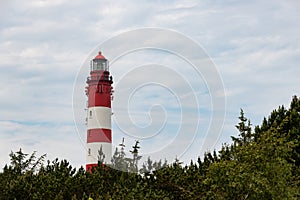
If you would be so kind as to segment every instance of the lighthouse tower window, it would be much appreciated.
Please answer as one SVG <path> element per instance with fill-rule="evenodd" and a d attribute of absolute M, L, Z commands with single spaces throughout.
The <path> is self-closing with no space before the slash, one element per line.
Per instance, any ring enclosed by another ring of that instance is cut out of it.
<path fill-rule="evenodd" d="M 92 118 L 92 111 L 90 109 L 89 113 L 89 117 Z"/>
<path fill-rule="evenodd" d="M 88 155 L 91 155 L 91 149 L 89 147 L 88 151 Z"/>

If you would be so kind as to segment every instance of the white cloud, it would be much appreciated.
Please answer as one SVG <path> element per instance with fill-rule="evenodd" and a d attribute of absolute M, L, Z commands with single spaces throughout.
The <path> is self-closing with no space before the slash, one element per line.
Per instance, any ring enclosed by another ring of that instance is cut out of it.
<path fill-rule="evenodd" d="M 56 158 L 63 159 L 67 159 L 76 167 L 80 167 L 80 163 L 84 161 L 84 154 L 85 150 L 84 145 L 80 143 L 80 140 L 77 134 L 75 133 L 73 125 L 55 124 L 56 123 L 51 124 L 45 123 L 46 124 L 32 123 L 25 123 L 13 121 L 0 121 L 0 135 L 1 143 L 0 148 L 1 168 L 4 163 L 9 163 L 9 158 L 8 156 L 11 151 L 15 152 L 22 148 L 24 153 L 31 153 L 37 151 L 38 155 L 47 154 L 46 159 L 52 160 Z M 77 152 L 74 154 L 69 152 Z"/>

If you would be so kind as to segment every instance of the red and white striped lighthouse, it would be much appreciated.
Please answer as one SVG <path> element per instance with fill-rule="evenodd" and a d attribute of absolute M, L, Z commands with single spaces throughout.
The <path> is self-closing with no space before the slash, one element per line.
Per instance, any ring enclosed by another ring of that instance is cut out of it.
<path fill-rule="evenodd" d="M 111 85 L 113 82 L 109 72 L 109 64 L 107 59 L 100 53 L 91 61 L 90 66 L 90 75 L 87 79 L 86 95 L 88 96 L 87 131 L 87 149 L 86 166 L 86 170 L 90 170 L 93 166 L 97 166 L 98 162 L 102 162 L 104 164 L 111 164 L 112 146 L 111 117 L 112 112 L 111 111 L 112 87 Z"/>

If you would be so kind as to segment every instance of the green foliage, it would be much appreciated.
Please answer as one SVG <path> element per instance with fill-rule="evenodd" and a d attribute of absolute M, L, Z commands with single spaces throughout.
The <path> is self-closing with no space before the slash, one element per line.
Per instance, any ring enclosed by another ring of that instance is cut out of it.
<path fill-rule="evenodd" d="M 244 112 L 242 108 L 240 112 L 240 116 L 239 118 L 240 122 L 235 127 L 238 129 L 239 133 L 239 138 L 236 138 L 232 136 L 232 139 L 235 145 L 242 145 L 248 143 L 252 141 L 251 124 L 249 119 L 248 119 L 244 116 Z"/>
<path fill-rule="evenodd" d="M 10 153 L 11 163 L 5 166 L 0 174 L 0 199 L 71 199 L 75 200 L 90 199 L 162 199 L 166 200 L 173 199 L 300 199 L 300 172 L 299 168 L 300 160 L 300 101 L 296 96 L 292 99 L 289 110 L 281 106 L 277 110 L 273 110 L 269 117 L 263 119 L 261 126 L 256 126 L 252 132 L 250 120 L 246 118 L 243 109 L 240 113 L 239 122 L 236 126 L 239 132 L 238 138 L 232 137 L 232 144 L 224 144 L 219 151 L 206 152 L 201 160 L 200 156 L 197 161 L 184 166 L 177 158 L 172 164 L 167 165 L 166 161 L 153 161 L 149 158 L 143 163 L 141 169 L 138 169 L 138 162 L 141 158 L 139 154 L 139 142 L 135 143 L 130 152 L 130 156 L 126 158 L 124 139 L 116 150 L 112 158 L 112 167 L 100 165 L 105 156 L 100 148 L 99 153 L 99 166 L 88 172 L 82 168 L 76 169 L 71 166 L 68 161 L 56 159 L 43 164 L 45 154 L 37 159 L 35 151 L 32 155 L 23 153 L 21 149 L 14 153 Z"/>
<path fill-rule="evenodd" d="M 212 193 L 218 200 L 222 197 L 226 199 L 291 199 L 295 194 L 294 186 L 292 180 L 292 165 L 284 158 L 292 152 L 293 144 L 287 142 L 285 138 L 276 138 L 271 136 L 271 130 L 268 134 L 264 135 L 265 139 L 263 143 L 257 143 L 253 142 L 248 145 L 244 145 L 234 150 L 234 159 L 230 161 L 226 160 L 222 160 L 218 162 L 213 163 L 210 168 L 207 177 L 206 182 L 210 187 L 214 188 Z M 276 130 L 272 130 L 272 134 L 276 134 Z"/>

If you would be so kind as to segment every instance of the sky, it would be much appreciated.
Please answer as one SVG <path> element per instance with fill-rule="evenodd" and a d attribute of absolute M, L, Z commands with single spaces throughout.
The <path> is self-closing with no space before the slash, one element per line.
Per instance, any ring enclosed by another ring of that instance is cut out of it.
<path fill-rule="evenodd" d="M 129 148 L 136 139 L 140 139 L 144 157 L 151 156 L 158 158 L 163 155 L 169 159 L 184 154 L 181 160 L 195 159 L 206 151 L 220 148 L 222 143 L 230 143 L 230 135 L 238 135 L 234 126 L 237 122 L 241 107 L 254 125 L 259 125 L 264 117 L 280 105 L 288 106 L 293 95 L 300 95 L 300 55 L 300 4 L 297 0 L 251 1 L 175 1 L 108 1 L 56 0 L 50 1 L 36 0 L 20 1 L 0 1 L 0 166 L 9 163 L 9 152 L 21 149 L 28 154 L 36 150 L 38 155 L 47 154 L 47 159 L 67 159 L 73 165 L 77 167 L 85 164 L 85 126 L 83 122 L 85 115 L 85 104 L 84 87 L 89 68 L 88 62 L 101 50 L 110 61 L 110 70 L 114 80 L 114 94 L 112 122 L 114 145 L 120 144 L 122 137 L 126 137 L 125 142 Z M 197 74 L 191 64 L 180 55 L 173 52 L 175 48 L 179 51 L 189 52 L 197 58 L 206 60 L 214 74 L 208 77 L 204 68 L 200 68 L 201 73 Z M 213 99 L 221 92 L 220 97 L 225 106 L 219 110 L 214 107 Z M 149 34 L 152 30 L 163 30 L 181 38 L 165 37 L 161 34 Z M 136 43 L 136 50 L 117 56 L 118 49 L 124 49 Z M 221 129 L 213 137 L 209 131 L 223 121 Z M 222 81 L 218 84 L 220 91 L 215 91 L 212 85 L 215 81 Z M 144 44 L 152 44 L 155 48 L 137 48 Z M 192 51 L 193 42 L 197 43 L 200 51 Z M 168 43 L 167 51 L 157 47 Z"/>

